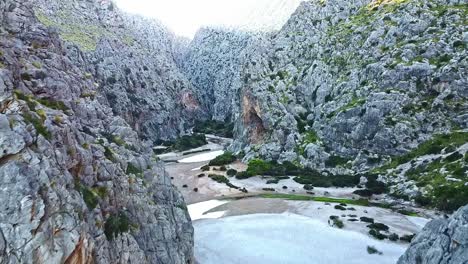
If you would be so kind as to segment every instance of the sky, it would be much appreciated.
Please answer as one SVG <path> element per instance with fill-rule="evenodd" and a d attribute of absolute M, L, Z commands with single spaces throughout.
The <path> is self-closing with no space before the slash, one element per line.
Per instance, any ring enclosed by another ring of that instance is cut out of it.
<path fill-rule="evenodd" d="M 217 26 L 244 27 L 248 24 L 250 28 L 245 29 L 256 29 L 263 30 L 266 28 L 277 28 L 279 24 L 283 24 L 285 21 L 296 8 L 301 0 L 114 0 L 119 8 L 127 12 L 143 15 L 143 16 L 156 18 L 178 35 L 192 38 L 199 28 L 205 26 Z"/>

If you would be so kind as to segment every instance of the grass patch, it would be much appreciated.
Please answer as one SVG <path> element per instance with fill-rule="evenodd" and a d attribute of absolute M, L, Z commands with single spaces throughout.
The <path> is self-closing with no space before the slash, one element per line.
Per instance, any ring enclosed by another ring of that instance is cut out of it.
<path fill-rule="evenodd" d="M 368 200 L 362 199 L 357 200 L 349 199 L 334 198 L 326 197 L 316 197 L 304 195 L 286 194 L 282 194 L 277 193 L 273 194 L 261 194 L 258 196 L 262 198 L 277 199 L 293 200 L 300 201 L 310 201 L 334 203 L 342 204 L 349 204 L 363 206 L 369 206 L 370 204 Z"/>

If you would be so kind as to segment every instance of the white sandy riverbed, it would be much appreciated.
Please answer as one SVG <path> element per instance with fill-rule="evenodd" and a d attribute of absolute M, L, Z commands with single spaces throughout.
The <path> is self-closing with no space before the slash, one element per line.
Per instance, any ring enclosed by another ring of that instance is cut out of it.
<path fill-rule="evenodd" d="M 290 264 L 309 263 L 359 264 L 366 263 L 393 264 L 404 251 L 406 246 L 397 244 L 378 241 L 362 234 L 356 232 L 340 230 L 329 226 L 319 221 L 306 217 L 293 214 L 255 214 L 251 215 L 237 216 L 216 219 L 207 219 L 194 222 L 195 232 L 195 255 L 198 262 L 204 264 L 254 263 L 259 264 L 286 263 Z M 367 253 L 367 246 L 373 246 L 382 251 L 384 255 L 371 255 Z"/>

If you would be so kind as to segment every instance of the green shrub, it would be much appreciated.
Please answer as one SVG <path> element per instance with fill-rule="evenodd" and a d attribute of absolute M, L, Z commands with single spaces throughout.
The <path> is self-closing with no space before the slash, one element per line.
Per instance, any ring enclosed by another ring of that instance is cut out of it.
<path fill-rule="evenodd" d="M 201 170 L 204 171 L 210 171 L 210 166 L 209 165 L 205 165 L 201 167 Z"/>
<path fill-rule="evenodd" d="M 313 190 L 314 189 L 313 185 L 309 184 L 305 184 L 303 188 L 308 191 Z"/>
<path fill-rule="evenodd" d="M 333 186 L 338 187 L 353 187 L 359 184 L 360 179 L 359 176 L 349 175 L 331 175 L 327 176 L 323 175 L 318 172 L 314 171 L 310 171 L 306 174 L 294 178 L 294 182 L 295 181 L 302 184 L 308 184 L 312 185 L 316 187 L 329 187 Z"/>
<path fill-rule="evenodd" d="M 210 161 L 209 165 L 212 166 L 220 166 L 229 164 L 237 160 L 237 157 L 230 152 L 225 152 L 225 153 L 221 155 Z"/>
<path fill-rule="evenodd" d="M 369 225 L 367 225 L 368 228 L 373 229 L 380 231 L 388 231 L 389 229 L 390 228 L 386 225 L 382 223 L 373 223 Z"/>
<path fill-rule="evenodd" d="M 432 202 L 438 209 L 443 211 L 452 212 L 467 204 L 468 204 L 468 186 L 463 182 L 459 182 L 455 183 L 436 184 L 432 193 L 433 197 Z"/>
<path fill-rule="evenodd" d="M 390 234 L 388 238 L 389 238 L 389 240 L 393 241 L 397 241 L 399 238 L 399 236 L 395 233 L 391 233 L 393 234 Z"/>
<path fill-rule="evenodd" d="M 96 208 L 98 204 L 98 196 L 91 190 L 85 186 L 81 185 L 80 184 L 79 189 L 83 196 L 83 199 L 89 210 L 92 210 Z"/>
<path fill-rule="evenodd" d="M 360 190 L 356 190 L 352 193 L 355 194 L 356 194 L 360 196 L 369 197 L 373 195 L 373 192 L 371 190 L 367 189 L 362 189 Z"/>
<path fill-rule="evenodd" d="M 105 146 L 104 147 L 105 151 L 104 154 L 107 159 L 113 162 L 117 161 L 116 160 L 116 159 L 113 152 L 109 147 Z"/>
<path fill-rule="evenodd" d="M 383 253 L 375 248 L 376 247 L 371 246 L 367 246 L 367 250 L 368 254 L 375 254 L 382 255 Z"/>
<path fill-rule="evenodd" d="M 229 183 L 229 180 L 224 176 L 220 175 L 210 174 L 208 177 L 215 181 L 219 183 L 227 183 L 225 184 Z"/>
<path fill-rule="evenodd" d="M 130 221 L 126 215 L 122 212 L 118 212 L 120 213 L 112 215 L 106 220 L 104 227 L 104 232 L 108 240 L 110 241 L 117 237 L 122 233 L 128 232 L 130 229 Z"/>
<path fill-rule="evenodd" d="M 140 169 L 135 166 L 131 163 L 129 162 L 127 166 L 126 173 L 127 174 L 141 175 L 143 172 L 144 171 Z"/>
<path fill-rule="evenodd" d="M 238 172 L 235 177 L 237 178 L 235 179 L 246 179 L 252 177 L 247 171 L 241 171 L 243 172 Z"/>
<path fill-rule="evenodd" d="M 340 205 L 335 205 L 334 207 L 335 209 L 345 211 L 346 209 L 344 206 Z"/>
<path fill-rule="evenodd" d="M 270 179 L 272 180 L 267 180 L 266 184 L 278 184 L 279 183 L 279 179 Z"/>
<path fill-rule="evenodd" d="M 237 170 L 233 169 L 228 169 L 226 173 L 228 176 L 232 176 L 231 177 L 236 175 L 237 174 Z"/>
<path fill-rule="evenodd" d="M 383 240 L 387 238 L 387 236 L 383 234 L 376 230 L 372 229 L 370 231 L 369 229 L 369 234 L 374 237 L 378 239 L 379 240 Z"/>
<path fill-rule="evenodd" d="M 458 152 L 455 152 L 445 158 L 444 161 L 449 162 L 453 162 L 458 160 L 464 157 L 463 156 L 462 154 Z"/>
<path fill-rule="evenodd" d="M 37 133 L 41 135 L 45 138 L 49 140 L 53 139 L 52 138 L 52 135 L 43 124 L 43 120 L 39 119 L 41 118 L 37 118 L 33 115 L 28 113 L 23 113 L 23 117 L 26 122 L 32 124 L 34 127 Z"/>
<path fill-rule="evenodd" d="M 342 222 L 339 218 L 334 218 L 333 220 L 332 218 L 333 224 L 333 226 L 338 227 L 336 228 L 342 229 L 344 226 L 343 220 Z"/>
<path fill-rule="evenodd" d="M 374 219 L 373 218 L 365 217 L 360 217 L 360 220 L 363 222 L 370 223 L 374 223 Z"/>
<path fill-rule="evenodd" d="M 272 166 L 273 165 L 269 162 L 264 161 L 259 159 L 254 159 L 250 161 L 249 160 L 247 172 L 248 174 L 253 176 L 258 175 L 265 175 L 269 172 L 271 172 Z"/>

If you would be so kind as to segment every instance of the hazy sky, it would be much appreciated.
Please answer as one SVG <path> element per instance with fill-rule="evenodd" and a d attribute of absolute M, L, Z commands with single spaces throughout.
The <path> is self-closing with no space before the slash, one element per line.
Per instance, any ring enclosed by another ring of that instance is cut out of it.
<path fill-rule="evenodd" d="M 149 17 L 155 17 L 177 34 L 191 38 L 201 26 L 217 25 L 232 26 L 240 26 L 246 24 L 247 20 L 262 19 L 266 21 L 254 21 L 253 24 L 272 24 L 271 20 L 276 18 L 280 19 L 286 15 L 289 16 L 294 11 L 301 0 L 114 0 L 120 8 L 128 12 L 140 14 Z M 275 12 L 268 12 L 273 8 Z"/>

